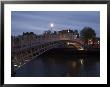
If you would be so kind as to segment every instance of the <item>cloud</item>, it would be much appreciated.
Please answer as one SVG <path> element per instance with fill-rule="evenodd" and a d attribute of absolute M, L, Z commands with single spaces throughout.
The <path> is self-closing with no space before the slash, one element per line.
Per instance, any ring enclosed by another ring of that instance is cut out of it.
<path fill-rule="evenodd" d="M 61 30 L 65 28 L 77 29 L 80 30 L 85 26 L 89 26 L 95 29 L 95 30 L 99 37 L 100 27 L 99 28 L 100 24 L 100 12 L 98 11 L 14 11 L 11 13 L 12 21 L 12 34 L 14 34 L 18 32 L 20 33 L 21 32 L 32 31 L 38 34 L 39 34 L 46 30 L 50 29 L 49 23 L 53 22 L 55 26 L 54 27 L 55 30 Z"/>

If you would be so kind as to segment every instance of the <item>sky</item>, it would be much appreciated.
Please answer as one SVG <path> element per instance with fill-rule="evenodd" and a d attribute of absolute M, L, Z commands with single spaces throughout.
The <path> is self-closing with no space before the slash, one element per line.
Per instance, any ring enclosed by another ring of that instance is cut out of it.
<path fill-rule="evenodd" d="M 47 30 L 51 30 L 50 24 L 52 23 L 54 25 L 52 29 L 54 31 L 58 31 L 66 29 L 70 29 L 75 30 L 76 28 L 79 32 L 85 27 L 90 27 L 94 29 L 96 33 L 96 36 L 99 37 L 100 37 L 100 12 L 98 11 L 12 11 L 11 14 L 11 34 L 16 36 L 18 35 L 22 35 L 23 32 L 34 32 L 36 34 L 41 34 L 45 31 Z"/>

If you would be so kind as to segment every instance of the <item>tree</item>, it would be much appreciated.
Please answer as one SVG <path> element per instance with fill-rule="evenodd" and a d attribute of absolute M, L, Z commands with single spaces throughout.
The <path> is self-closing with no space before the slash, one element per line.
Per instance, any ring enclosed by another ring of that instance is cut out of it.
<path fill-rule="evenodd" d="M 95 30 L 90 27 L 84 27 L 80 32 L 80 37 L 85 40 L 85 42 L 89 40 L 90 39 L 94 39 L 96 36 Z"/>
<path fill-rule="evenodd" d="M 84 41 L 85 45 L 86 43 L 87 45 L 89 40 L 93 40 L 96 36 L 95 30 L 91 29 L 93 28 L 88 27 L 84 27 L 80 32 L 80 36 Z"/>

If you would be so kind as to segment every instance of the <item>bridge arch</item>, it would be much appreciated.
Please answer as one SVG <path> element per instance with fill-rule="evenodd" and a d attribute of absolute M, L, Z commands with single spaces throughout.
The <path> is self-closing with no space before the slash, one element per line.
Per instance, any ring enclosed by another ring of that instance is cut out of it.
<path fill-rule="evenodd" d="M 77 50 L 84 50 L 83 45 L 84 44 L 77 40 L 66 40 L 68 39 L 64 40 L 65 39 L 61 40 L 63 39 L 58 39 L 54 41 L 50 41 L 42 44 L 36 45 L 31 46 L 31 48 L 26 48 L 15 50 L 15 54 L 16 53 L 13 57 L 13 61 L 17 61 L 18 62 L 14 62 L 14 69 L 16 70 L 20 68 L 22 66 L 28 62 L 29 62 L 33 59 L 37 57 L 47 51 L 54 48 L 62 47 L 67 48 L 71 45 L 75 46 Z"/>

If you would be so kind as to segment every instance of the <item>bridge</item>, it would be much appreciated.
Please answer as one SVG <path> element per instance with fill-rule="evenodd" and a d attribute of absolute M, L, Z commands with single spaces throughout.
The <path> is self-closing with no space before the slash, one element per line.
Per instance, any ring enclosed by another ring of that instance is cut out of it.
<path fill-rule="evenodd" d="M 28 42 L 26 42 L 25 46 L 24 43 L 22 39 L 21 40 L 22 36 L 21 36 L 17 39 L 20 39 L 16 42 L 14 42 L 14 39 L 12 42 L 12 54 L 11 52 L 12 56 L 12 68 L 14 71 L 14 72 L 25 64 L 29 62 L 40 55 L 49 50 L 55 48 L 67 48 L 71 47 L 70 48 L 72 47 L 76 49 L 77 50 L 84 50 L 83 46 L 84 44 L 84 43 L 80 38 L 76 38 L 78 37 L 71 34 L 65 34 L 61 35 L 52 35 L 47 38 L 46 37 L 42 37 L 39 39 L 40 38 L 34 39 L 32 41 L 32 36 L 29 41 L 29 36 L 28 38 Z M 15 43 L 18 44 L 19 45 L 15 45 Z"/>

